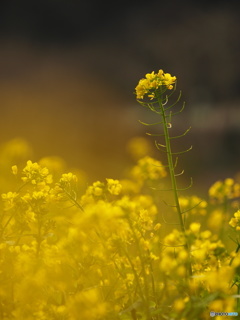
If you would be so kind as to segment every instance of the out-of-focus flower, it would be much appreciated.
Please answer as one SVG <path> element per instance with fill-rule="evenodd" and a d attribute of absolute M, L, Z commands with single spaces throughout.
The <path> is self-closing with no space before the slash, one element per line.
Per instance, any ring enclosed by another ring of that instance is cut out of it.
<path fill-rule="evenodd" d="M 220 202 L 220 203 L 227 199 L 231 199 L 238 198 L 240 195 L 240 184 L 236 182 L 233 179 L 229 178 L 228 178 L 223 181 L 218 181 L 213 184 L 210 188 L 209 191 L 209 195 L 212 202 Z"/>
<path fill-rule="evenodd" d="M 138 160 L 148 155 L 148 156 L 152 154 L 153 153 L 153 149 L 151 144 L 150 143 L 146 138 L 142 137 L 132 137 L 134 138 L 130 139 L 127 145 L 127 151 L 129 152 L 133 159 Z"/>
<path fill-rule="evenodd" d="M 52 182 L 52 176 L 53 175 L 49 174 L 49 170 L 45 167 L 41 167 L 37 162 L 33 163 L 30 159 L 28 162 L 27 160 L 27 164 L 23 170 L 23 175 L 22 179 L 25 183 L 30 182 L 33 184 L 43 183 L 41 182 L 43 182 L 47 184 L 51 184 Z"/>
<path fill-rule="evenodd" d="M 240 231 L 240 210 L 238 210 L 238 211 L 234 213 L 234 217 L 229 221 L 229 225 L 234 228 L 238 231 Z"/>
<path fill-rule="evenodd" d="M 167 174 L 165 168 L 160 161 L 154 159 L 150 157 L 146 156 L 138 161 L 137 165 L 133 168 L 132 173 L 132 174 L 136 179 L 141 181 L 150 180 L 157 180 L 166 176 Z"/>
<path fill-rule="evenodd" d="M 106 179 L 107 181 L 107 188 L 110 193 L 114 195 L 118 195 L 120 194 L 122 189 L 122 185 L 120 184 L 119 180 L 110 179 Z"/>

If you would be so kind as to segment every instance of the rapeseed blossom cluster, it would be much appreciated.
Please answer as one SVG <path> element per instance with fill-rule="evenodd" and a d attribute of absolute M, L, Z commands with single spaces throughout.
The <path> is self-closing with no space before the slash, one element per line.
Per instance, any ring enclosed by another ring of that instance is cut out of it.
<path fill-rule="evenodd" d="M 169 230 L 162 216 L 166 210 L 166 206 L 159 204 L 158 198 L 149 186 L 150 182 L 163 181 L 167 174 L 161 163 L 149 156 L 138 160 L 127 179 L 119 180 L 108 178 L 104 181 L 97 181 L 87 187 L 84 193 L 79 194 L 78 188 L 79 178 L 71 172 L 56 175 L 51 172 L 56 163 L 48 168 L 29 160 L 24 165 L 16 164 L 8 169 L 13 179 L 9 178 L 6 182 L 7 189 L 1 196 L 0 243 L 0 315 L 3 320 L 16 319 L 23 320 L 66 320 L 70 319 L 99 320 L 126 320 L 137 319 L 156 320 L 163 319 L 186 320 L 209 319 L 209 312 L 236 311 L 237 305 L 238 280 L 240 267 L 240 257 L 237 251 L 228 249 L 228 243 L 221 235 L 207 228 L 207 217 L 217 210 L 224 213 L 225 207 L 220 208 L 218 203 L 210 205 L 211 199 L 202 199 L 197 196 L 180 197 L 180 204 L 185 215 L 194 217 L 194 221 L 190 220 L 185 234 L 177 229 Z M 230 226 L 224 225 L 225 230 L 239 230 L 240 213 L 230 206 L 228 212 Z M 191 254 L 192 276 L 188 276 L 188 253 L 185 246 L 187 236 Z"/>
<path fill-rule="evenodd" d="M 220 180 L 216 182 L 210 187 L 209 191 L 209 195 L 212 201 L 212 202 L 216 202 L 220 203 L 225 201 L 227 199 L 231 199 L 233 200 L 240 197 L 240 184 L 232 179 L 233 178 L 228 178 L 223 181 L 220 181 Z"/>
<path fill-rule="evenodd" d="M 234 213 L 234 217 L 229 221 L 229 225 L 234 228 L 236 228 L 236 231 L 240 231 L 240 210 L 238 210 L 238 211 Z"/>
<path fill-rule="evenodd" d="M 137 165 L 133 167 L 132 172 L 133 177 L 139 181 L 139 183 L 143 183 L 145 181 L 157 181 L 161 178 L 162 178 L 166 177 L 167 173 L 165 168 L 161 162 L 148 156 L 145 156 L 145 157 L 138 160 Z"/>
<path fill-rule="evenodd" d="M 143 99 L 146 94 L 148 98 L 152 99 L 157 98 L 156 92 L 157 94 L 158 89 L 164 88 L 171 90 L 176 81 L 176 77 L 168 73 L 164 73 L 164 71 L 160 69 L 157 73 L 151 72 L 153 73 L 147 73 L 145 77 L 146 78 L 141 79 L 135 89 L 136 93 L 137 99 Z"/>

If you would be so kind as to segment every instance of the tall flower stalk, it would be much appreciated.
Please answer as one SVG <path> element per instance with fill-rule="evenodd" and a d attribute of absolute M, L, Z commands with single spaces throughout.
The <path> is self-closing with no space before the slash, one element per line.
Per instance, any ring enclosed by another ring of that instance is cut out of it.
<path fill-rule="evenodd" d="M 164 167 L 167 167 L 170 175 L 171 183 L 171 189 L 174 199 L 174 206 L 177 212 L 180 228 L 185 237 L 186 241 L 184 245 L 189 255 L 189 265 L 188 267 L 190 275 L 192 273 L 190 259 L 190 250 L 187 238 L 184 220 L 184 216 L 180 206 L 178 191 L 189 189 L 188 188 L 192 186 L 182 189 L 178 188 L 176 177 L 182 173 L 176 174 L 175 170 L 177 165 L 178 155 L 189 151 L 191 147 L 185 151 L 173 152 L 171 142 L 172 139 L 177 139 L 187 134 L 190 129 L 188 129 L 182 134 L 178 136 L 171 136 L 169 131 L 172 127 L 171 120 L 173 116 L 181 112 L 184 108 L 184 103 L 181 110 L 176 112 L 172 112 L 172 108 L 180 101 L 181 95 L 181 91 L 175 103 L 168 105 L 170 96 L 172 96 L 174 89 L 169 95 L 168 92 L 176 87 L 176 77 L 172 76 L 168 73 L 164 73 L 162 69 L 157 73 L 154 72 L 146 74 L 145 78 L 140 80 L 136 88 L 136 96 L 138 101 L 142 106 L 146 107 L 161 117 L 161 121 L 156 123 L 149 124 L 139 121 L 143 124 L 149 126 L 162 125 L 163 129 L 163 133 L 159 134 L 146 133 L 149 135 L 154 136 L 164 136 L 164 144 L 161 144 L 156 141 L 155 142 L 157 149 L 166 153 L 168 164 Z"/>

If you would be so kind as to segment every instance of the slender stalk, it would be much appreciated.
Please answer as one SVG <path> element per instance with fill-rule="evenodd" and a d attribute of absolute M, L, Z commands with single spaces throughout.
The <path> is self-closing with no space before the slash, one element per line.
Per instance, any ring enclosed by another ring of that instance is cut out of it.
<path fill-rule="evenodd" d="M 16 213 L 16 211 L 14 211 L 9 218 L 6 223 L 3 227 L 1 231 L 0 237 L 2 237 L 4 234 L 4 232 L 8 225 L 11 221 L 15 215 Z"/>
<path fill-rule="evenodd" d="M 124 252 L 127 259 L 132 269 L 136 282 L 137 285 L 139 289 L 139 294 L 144 304 L 145 299 L 144 298 L 144 294 L 143 294 L 141 286 L 139 281 L 139 277 L 136 270 L 135 269 L 134 265 L 128 253 L 127 249 L 123 247 Z"/>
<path fill-rule="evenodd" d="M 5 230 L 11 221 L 14 217 L 16 213 L 16 211 L 13 211 L 13 212 L 9 218 L 6 223 L 3 227 L 1 231 L 0 237 L 3 237 L 4 233 Z M 25 183 L 15 192 L 19 193 L 21 189 L 25 187 L 29 182 Z"/>
<path fill-rule="evenodd" d="M 239 242 L 235 251 L 236 255 L 240 249 L 240 244 Z M 236 257 L 232 257 L 229 264 L 231 266 L 233 261 L 235 258 Z"/>
<path fill-rule="evenodd" d="M 175 169 L 174 167 L 172 154 L 170 141 L 168 124 L 167 119 L 168 116 L 166 115 L 164 107 L 162 103 L 161 98 L 158 98 L 159 105 L 161 109 L 161 113 L 163 121 L 163 125 L 165 141 L 169 170 L 171 181 L 173 192 L 175 204 L 177 211 L 180 225 L 181 229 L 182 232 L 185 233 L 185 226 L 183 221 L 182 214 L 179 202 L 179 198 L 177 188 L 177 184 L 175 174 Z"/>
<path fill-rule="evenodd" d="M 237 301 L 237 310 L 239 313 L 240 309 L 240 300 L 238 296 Z M 239 297 L 240 293 L 240 285 L 238 285 L 237 288 L 237 294 Z"/>
<path fill-rule="evenodd" d="M 144 281 L 144 288 L 145 298 L 143 294 L 143 302 L 145 307 L 146 317 L 147 320 L 150 320 L 150 311 L 149 307 L 150 305 L 149 292 L 148 281 L 145 269 L 145 264 L 144 259 L 142 255 L 141 246 L 140 248 L 139 240 L 137 236 L 134 228 L 130 219 L 128 219 L 130 227 L 131 227 L 133 234 L 134 239 L 136 244 L 139 255 L 140 260 L 142 268 L 142 272 Z M 135 270 L 135 269 L 131 261 L 129 260 L 130 263 L 133 269 L 134 272 Z M 131 259 L 129 258 L 131 257 L 127 256 L 128 259 Z M 136 272 L 135 274 L 137 275 Z"/>
<path fill-rule="evenodd" d="M 74 202 L 72 203 L 75 204 L 83 213 L 84 211 L 84 209 L 83 208 L 71 194 L 64 188 L 63 191 L 64 189 L 65 194 L 69 197 L 70 201 Z"/>
<path fill-rule="evenodd" d="M 40 252 L 41 244 L 43 240 L 42 237 L 42 223 L 40 213 L 38 213 L 38 218 L 37 216 L 38 224 L 38 233 L 36 238 L 37 240 L 37 249 L 36 256 L 38 257 Z"/>
<path fill-rule="evenodd" d="M 167 120 L 170 116 L 166 114 L 166 111 L 162 102 L 161 93 L 160 94 L 158 98 L 158 101 L 160 109 L 160 113 L 162 117 L 162 122 L 164 133 L 165 143 L 167 156 L 169 172 L 170 176 L 173 193 L 175 205 L 177 212 L 180 226 L 181 230 L 184 235 L 186 240 L 185 247 L 187 251 L 189 256 L 189 260 L 188 264 L 189 274 L 192 275 L 192 271 L 190 259 L 190 248 L 187 239 L 186 235 L 186 231 L 184 222 L 179 201 L 179 198 L 177 184 L 175 172 L 175 168 L 173 160 L 173 154 L 171 148 L 170 138 L 169 131 L 170 126 Z"/>

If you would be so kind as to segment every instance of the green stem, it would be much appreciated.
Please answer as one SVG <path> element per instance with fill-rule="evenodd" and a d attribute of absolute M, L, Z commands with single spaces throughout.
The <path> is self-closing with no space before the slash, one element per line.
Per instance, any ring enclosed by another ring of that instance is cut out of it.
<path fill-rule="evenodd" d="M 237 310 L 239 313 L 240 309 L 240 300 L 238 297 L 237 299 Z M 238 284 L 237 289 L 238 287 L 237 291 L 237 295 L 240 295 L 240 287 Z"/>
<path fill-rule="evenodd" d="M 13 211 L 12 215 L 10 216 L 6 223 L 3 227 L 1 231 L 0 237 L 2 238 L 4 234 L 4 232 L 8 225 L 14 217 L 16 213 L 16 211 Z M 25 183 L 17 190 L 17 193 L 19 193 L 21 189 L 27 185 L 28 183 L 29 182 Z"/>
<path fill-rule="evenodd" d="M 37 242 L 37 250 L 36 255 L 37 257 L 39 256 L 42 240 L 43 242 L 42 235 L 41 231 L 42 229 L 42 223 L 40 213 L 38 213 L 38 227 Z"/>
<path fill-rule="evenodd" d="M 7 221 L 5 225 L 3 226 L 0 237 L 3 237 L 5 229 L 6 229 L 8 225 L 11 221 L 16 213 L 15 211 L 14 211 Z"/>
<path fill-rule="evenodd" d="M 69 197 L 70 201 L 74 202 L 72 203 L 75 204 L 83 213 L 84 211 L 83 207 L 76 201 L 76 200 L 64 187 L 63 189 L 64 191 L 67 196 Z"/>
<path fill-rule="evenodd" d="M 169 170 L 171 181 L 173 192 L 175 204 L 177 211 L 179 219 L 179 221 L 181 229 L 182 232 L 185 233 L 185 228 L 183 220 L 180 206 L 179 201 L 178 193 L 177 188 L 177 184 L 176 180 L 174 167 L 173 162 L 171 147 L 170 141 L 169 137 L 168 124 L 166 120 L 166 116 L 165 111 L 162 105 L 161 104 L 163 123 L 165 140 L 167 155 Z"/>
<path fill-rule="evenodd" d="M 240 244 L 239 242 L 235 251 L 236 255 L 240 249 Z M 232 257 L 232 259 L 230 261 L 229 265 L 231 266 L 233 261 L 235 258 L 236 257 Z"/>
<path fill-rule="evenodd" d="M 133 235 L 137 248 L 139 255 L 140 260 L 142 268 L 142 272 L 144 281 L 144 288 L 145 298 L 143 302 L 144 302 L 145 306 L 147 320 L 151 319 L 150 318 L 150 305 L 149 292 L 149 288 L 148 281 L 145 268 L 146 263 L 145 263 L 141 248 L 139 243 L 139 239 L 136 234 L 135 230 L 130 218 L 129 217 L 128 221 L 131 229 L 133 233 Z"/>
<path fill-rule="evenodd" d="M 134 265 L 128 253 L 127 249 L 123 246 L 123 249 L 126 257 L 132 269 L 136 282 L 137 286 L 139 289 L 139 294 L 141 298 L 143 303 L 144 303 L 144 294 L 143 294 L 141 286 L 139 281 L 139 277 L 136 270 L 135 269 Z"/>
<path fill-rule="evenodd" d="M 166 114 L 166 110 L 164 108 L 161 97 L 161 93 L 159 98 L 158 96 L 158 101 L 162 117 L 162 121 L 164 132 L 166 151 L 167 155 L 168 165 L 171 182 L 173 193 L 175 204 L 175 205 L 177 212 L 180 226 L 181 230 L 184 235 L 186 240 L 185 247 L 189 255 L 189 265 L 188 267 L 190 275 L 192 275 L 192 271 L 190 259 L 190 248 L 187 239 L 186 235 L 186 231 L 179 201 L 178 191 L 176 178 L 175 171 L 175 167 L 173 161 L 173 156 L 172 152 L 171 147 L 169 132 L 169 127 L 171 127 L 167 121 L 167 117 L 171 117 Z"/>

